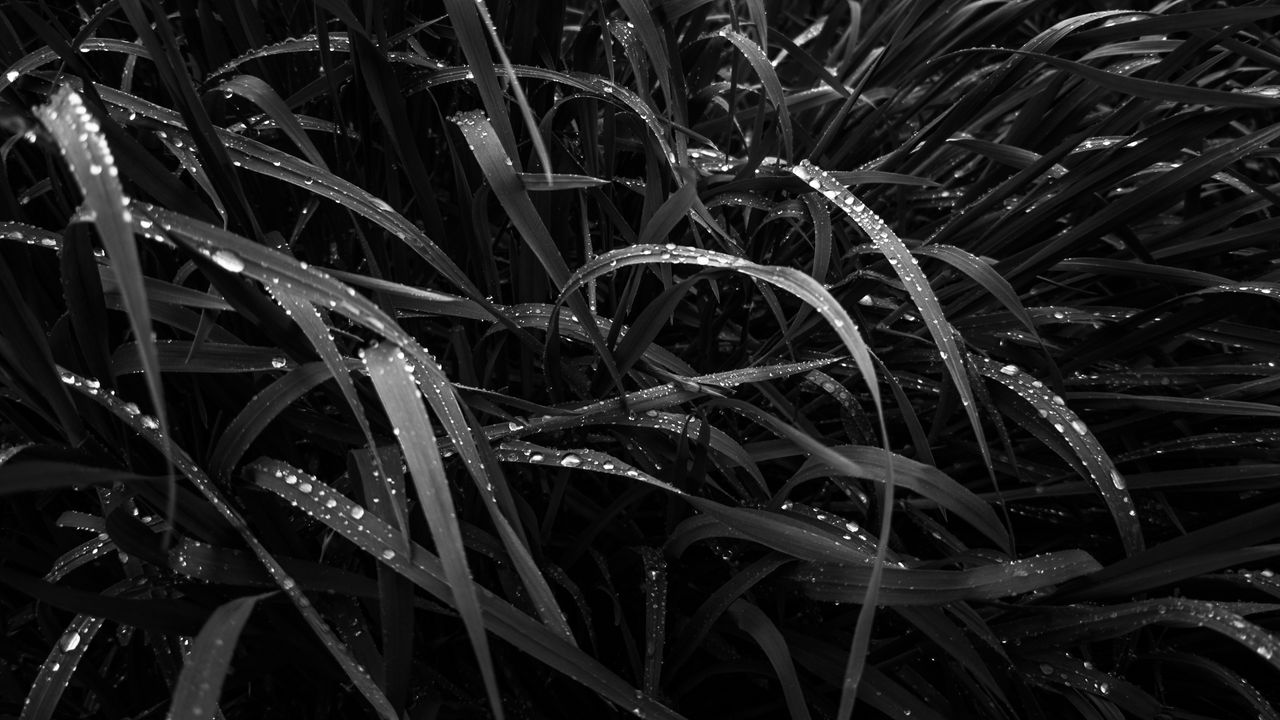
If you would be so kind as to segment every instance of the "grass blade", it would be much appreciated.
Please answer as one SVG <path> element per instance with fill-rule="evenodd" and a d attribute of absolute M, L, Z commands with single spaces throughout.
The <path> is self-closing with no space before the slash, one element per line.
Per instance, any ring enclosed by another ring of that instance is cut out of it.
<path fill-rule="evenodd" d="M 432 536 L 440 555 L 454 602 L 462 618 L 478 661 L 494 713 L 501 720 L 503 714 L 496 676 L 478 600 L 477 587 L 470 573 L 449 485 L 444 471 L 434 433 L 412 370 L 404 368 L 408 359 L 403 352 L 390 343 L 364 351 L 363 360 L 398 437 Z"/>
<path fill-rule="evenodd" d="M 259 600 L 273 593 L 261 595 L 241 597 L 219 606 L 209 617 L 190 647 L 174 691 L 172 703 L 168 716 L 169 720 L 212 720 L 219 716 L 218 704 L 223 683 L 230 669 L 231 660 L 240 635 L 254 607 Z"/>

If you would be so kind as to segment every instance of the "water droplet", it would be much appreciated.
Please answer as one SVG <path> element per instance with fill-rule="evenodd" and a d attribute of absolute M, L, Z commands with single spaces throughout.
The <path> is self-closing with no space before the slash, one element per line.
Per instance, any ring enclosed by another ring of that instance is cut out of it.
<path fill-rule="evenodd" d="M 365 512 L 364 507 L 356 505 L 352 507 L 350 511 L 350 516 L 354 519 L 359 520 L 364 516 Z"/>
<path fill-rule="evenodd" d="M 10 71 L 6 73 L 6 80 L 11 83 L 16 81 L 20 75 L 18 71 L 14 70 L 10 70 Z"/>
<path fill-rule="evenodd" d="M 1118 471 L 1113 469 L 1111 473 L 1111 479 L 1115 488 L 1119 490 L 1125 490 L 1126 485 L 1125 481 Z"/>
<path fill-rule="evenodd" d="M 73 652 L 80 644 L 81 640 L 81 636 L 78 632 L 74 632 L 62 638 L 61 647 L 66 652 Z"/>
<path fill-rule="evenodd" d="M 311 492 L 313 488 L 309 482 L 303 481 L 298 486 L 298 490 L 302 493 L 306 494 Z"/>
<path fill-rule="evenodd" d="M 287 364 L 287 360 L 283 357 L 276 357 L 271 360 L 272 367 L 277 369 L 284 368 Z"/>
<path fill-rule="evenodd" d="M 576 454 L 570 453 L 563 456 L 560 460 L 560 465 L 567 467 L 575 467 L 581 465 L 583 459 Z"/>
<path fill-rule="evenodd" d="M 396 556 L 395 550 L 389 549 L 384 549 L 381 554 L 382 558 L 386 560 L 393 560 Z"/>
<path fill-rule="evenodd" d="M 218 265 L 229 272 L 236 273 L 242 272 L 245 268 L 245 263 L 239 256 L 228 250 L 221 249 L 216 251 L 212 254 L 211 259 Z"/>

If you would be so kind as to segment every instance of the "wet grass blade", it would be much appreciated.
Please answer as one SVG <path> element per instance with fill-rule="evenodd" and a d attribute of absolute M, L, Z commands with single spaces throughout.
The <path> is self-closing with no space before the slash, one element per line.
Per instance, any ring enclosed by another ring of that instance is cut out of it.
<path fill-rule="evenodd" d="M 412 370 L 404 366 L 411 360 L 393 344 L 387 343 L 364 351 L 363 360 L 400 442 L 424 515 L 441 558 L 453 599 L 465 625 L 487 689 L 491 706 L 499 720 L 503 717 L 499 690 L 478 599 L 477 587 L 470 573 L 450 487 L 443 467 L 434 433 Z"/>
<path fill-rule="evenodd" d="M 144 273 L 133 235 L 133 219 L 129 200 L 124 191 L 114 157 L 99 124 L 79 94 L 69 86 L 63 86 L 36 113 L 50 135 L 54 137 L 84 197 L 84 205 L 111 260 L 110 265 L 119 284 L 131 327 L 137 339 L 148 391 L 162 426 L 167 423 L 161 373 L 152 336 L 151 314 L 144 287 Z"/>
<path fill-rule="evenodd" d="M 906 569 L 890 565 L 884 567 L 877 602 L 891 606 L 931 606 L 956 601 L 992 600 L 1032 592 L 1093 573 L 1101 569 L 1100 564 L 1084 551 L 1073 550 L 1049 553 L 1029 558 L 959 570 Z M 863 566 L 822 564 L 803 565 L 790 574 L 799 583 L 801 592 L 812 598 L 832 602 L 864 603 L 867 589 L 873 581 L 870 558 Z"/>
<path fill-rule="evenodd" d="M 713 33 L 713 36 L 724 38 L 734 45 L 745 57 L 760 79 L 770 103 L 774 105 L 783 144 L 784 157 L 788 159 L 793 158 L 793 133 L 790 113 L 787 108 L 782 86 L 774 67 L 760 46 L 744 35 L 727 28 L 723 28 Z"/>
<path fill-rule="evenodd" d="M 561 293 L 562 300 L 588 282 L 627 266 L 647 264 L 683 264 L 726 269 L 765 281 L 796 295 L 812 307 L 829 322 L 858 367 L 878 408 L 881 401 L 869 349 L 859 333 L 857 324 L 823 286 L 811 277 L 793 268 L 760 265 L 737 256 L 668 243 L 664 245 L 632 246 L 611 251 L 598 256 L 576 270 L 563 286 Z"/>
<path fill-rule="evenodd" d="M 764 612 L 754 605 L 744 600 L 738 599 L 727 609 L 728 613 L 756 642 L 764 652 L 778 678 L 792 720 L 807 720 L 811 717 L 807 705 L 785 637 Z"/>
<path fill-rule="evenodd" d="M 251 445 L 273 419 L 308 392 L 333 377 L 329 367 L 325 363 L 317 361 L 293 368 L 253 397 L 228 425 L 219 437 L 210 455 L 209 468 L 213 476 L 222 479 L 229 478 L 234 469 Z M 348 371 L 359 368 L 359 360 L 348 360 L 346 364 Z"/>
<path fill-rule="evenodd" d="M 80 614 L 76 616 L 40 666 L 23 705 L 20 720 L 48 720 L 53 717 L 64 691 L 70 684 L 71 679 L 90 644 L 104 623 L 103 618 Z"/>
<path fill-rule="evenodd" d="M 1126 554 L 1133 555 L 1144 548 L 1143 532 L 1123 476 L 1084 421 L 1067 407 L 1065 401 L 1051 390 L 1015 365 L 1004 365 L 984 358 L 973 358 L 981 375 L 998 382 L 1035 410 L 1041 422 L 1036 424 L 1053 430 L 1043 430 L 1050 447 L 1076 461 L 1092 481 L 1106 504 L 1118 529 Z"/>
<path fill-rule="evenodd" d="M 261 461 L 253 468 L 255 482 L 299 506 L 380 561 L 389 565 L 434 596 L 446 602 L 453 602 L 453 593 L 440 558 L 416 544 L 408 556 L 396 550 L 399 540 L 393 529 L 318 480 L 278 462 Z M 660 720 L 681 720 L 681 716 L 627 683 L 597 660 L 567 643 L 544 626 L 481 587 L 477 587 L 477 596 L 490 631 L 554 669 L 578 681 L 629 712 Z M 300 490 L 304 480 L 312 489 L 305 493 Z M 291 476 L 298 481 L 290 485 L 285 479 Z"/>
<path fill-rule="evenodd" d="M 219 716 L 218 704 L 223 683 L 230 670 L 231 660 L 240 635 L 256 603 L 270 594 L 250 596 L 235 599 L 220 606 L 211 614 L 200 632 L 194 639 L 187 653 L 181 674 L 174 689 L 173 698 L 168 718 L 172 720 L 212 720 Z"/>
<path fill-rule="evenodd" d="M 354 660 L 346 646 L 341 643 L 311 603 L 298 588 L 296 583 L 249 527 L 241 514 L 223 496 L 221 492 L 184 450 L 174 444 L 167 436 L 162 436 L 156 418 L 140 413 L 136 405 L 126 403 L 109 391 L 101 390 L 99 385 L 63 369 L 63 380 L 66 385 L 105 408 L 153 447 L 160 451 L 168 462 L 190 481 L 214 510 L 231 526 L 264 566 L 274 582 L 284 591 L 326 650 L 333 656 L 356 687 L 382 717 L 395 720 L 395 711 L 365 669 Z"/>

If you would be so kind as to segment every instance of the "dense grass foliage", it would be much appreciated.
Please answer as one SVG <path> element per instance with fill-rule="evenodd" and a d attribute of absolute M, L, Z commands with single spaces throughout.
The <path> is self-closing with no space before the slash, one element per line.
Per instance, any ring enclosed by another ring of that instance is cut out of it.
<path fill-rule="evenodd" d="M 764 718 L 1280 718 L 1280 581 L 1269 569 L 1280 550 L 1280 252 L 1280 9 L 1270 2 L 1164 2 L 1135 13 L 1100 1 L 446 0 L 442 3 L 112 0 L 101 3 L 0 2 L 0 179 L 0 717 Z"/>

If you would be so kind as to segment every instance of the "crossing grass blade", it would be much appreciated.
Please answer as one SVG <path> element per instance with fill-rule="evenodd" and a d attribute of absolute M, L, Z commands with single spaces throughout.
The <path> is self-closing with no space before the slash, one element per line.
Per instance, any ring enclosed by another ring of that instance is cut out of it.
<path fill-rule="evenodd" d="M 317 361 L 293 368 L 265 388 L 250 400 L 231 421 L 219 436 L 210 456 L 209 466 L 211 475 L 223 479 L 228 478 L 251 445 L 273 419 L 308 392 L 333 377 L 330 369 L 325 363 Z M 359 361 L 352 359 L 345 362 L 347 371 L 357 369 L 360 365 Z"/>
<path fill-rule="evenodd" d="M 7 648 L 42 694 L 39 713 L 143 716 L 172 707 L 185 647 L 219 605 L 250 593 L 285 592 L 255 609 L 216 704 L 227 714 L 489 715 L 495 676 L 508 713 L 550 716 L 854 716 L 1037 718 L 1274 716 L 1277 514 L 1276 221 L 1277 10 L 1264 3 L 1100 10 L 1060 3 L 874 3 L 454 1 L 433 13 L 408 4 L 123 1 L 78 14 L 39 4 L 7 4 L 0 37 L 0 581 L 6 593 Z M 65 97 L 77 92 L 111 153 L 131 221 L 105 239 L 89 197 L 40 114 Z M 358 352 L 376 347 L 405 354 L 389 366 L 417 425 L 412 469 Z M 410 469 L 451 501 L 458 533 L 442 547 L 406 485 Z M 76 614 L 104 622 L 75 671 L 49 651 Z M 475 668 L 477 632 L 492 652 L 490 683 Z M 110 242 L 137 249 L 131 269 Z M 163 467 L 183 474 L 166 496 Z"/>
<path fill-rule="evenodd" d="M 758 76 L 770 102 L 774 107 L 782 140 L 784 157 L 789 158 L 793 157 L 793 133 L 790 115 L 787 108 L 782 86 L 775 69 L 760 46 L 744 35 L 727 28 L 714 32 L 713 37 L 724 38 L 734 45 L 746 58 Z M 761 28 L 762 35 L 766 28 Z"/>
<path fill-rule="evenodd" d="M 234 508 L 187 453 L 162 434 L 156 418 L 140 413 L 135 405 L 127 404 L 109 391 L 100 391 L 99 386 L 63 369 L 63 383 L 104 407 L 152 446 L 161 452 L 167 461 L 190 481 L 218 514 L 231 526 L 265 567 L 272 578 L 300 612 L 316 636 L 378 713 L 386 718 L 395 718 L 394 711 L 367 671 L 354 660 L 346 646 L 339 641 L 327 624 L 276 559 L 251 530 L 241 514 Z"/>
<path fill-rule="evenodd" d="M 664 245 L 632 246 L 611 251 L 598 256 L 576 270 L 562 286 L 561 302 L 586 283 L 627 266 L 646 264 L 683 264 L 726 269 L 765 281 L 798 296 L 826 319 L 851 355 L 878 407 L 880 400 L 875 371 L 865 342 L 858 333 L 858 326 L 826 289 L 811 277 L 791 268 L 763 266 L 738 256 L 668 243 Z"/>
<path fill-rule="evenodd" d="M 1106 503 L 1116 526 L 1127 554 L 1132 555 L 1142 550 L 1145 543 L 1142 528 L 1123 476 L 1082 419 L 1068 408 L 1064 400 L 1049 389 L 1042 382 L 1031 377 L 1015 365 L 1005 365 L 984 359 L 975 359 L 978 370 L 986 378 L 997 381 L 1033 407 L 1038 415 L 1037 427 L 1043 427 L 1042 437 L 1058 452 L 1071 457 L 1091 480 Z"/>
<path fill-rule="evenodd" d="M 298 502 L 300 507 L 380 561 L 389 565 L 429 593 L 446 602 L 453 602 L 454 594 L 442 562 L 434 553 L 415 544 L 408 555 L 397 551 L 398 539 L 393 529 L 318 480 L 278 462 L 258 461 L 252 470 L 255 482 L 289 500 Z M 666 720 L 680 720 L 681 716 L 619 678 L 603 664 L 569 644 L 542 625 L 481 587 L 477 587 L 477 597 L 489 629 L 517 648 L 536 657 L 550 667 L 589 687 L 612 702 L 636 714 Z M 302 479 L 311 485 L 311 492 L 304 493 L 299 490 Z M 291 475 L 300 481 L 291 485 L 284 480 Z"/>

